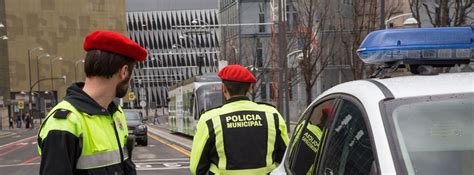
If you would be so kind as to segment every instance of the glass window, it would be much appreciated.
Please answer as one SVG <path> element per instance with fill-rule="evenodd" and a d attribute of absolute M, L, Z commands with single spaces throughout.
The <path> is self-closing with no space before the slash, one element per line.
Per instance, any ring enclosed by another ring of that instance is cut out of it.
<path fill-rule="evenodd" d="M 266 4 L 265 2 L 261 2 L 260 4 L 259 2 L 259 23 L 264 23 L 265 21 L 265 12 Z M 259 32 L 265 32 L 265 25 L 260 25 L 258 26 L 259 28 Z"/>
<path fill-rule="evenodd" d="M 262 67 L 263 65 L 263 47 L 262 40 L 259 38 L 257 38 L 256 41 L 256 67 Z"/>
<path fill-rule="evenodd" d="M 362 111 L 354 104 L 344 99 L 339 111 L 336 116 L 336 120 L 330 132 L 331 134 L 325 147 L 326 149 L 324 155 L 324 162 L 319 170 L 321 174 L 347 174 L 356 175 L 360 174 L 362 175 L 369 174 L 372 164 L 374 160 L 370 138 L 363 116 Z"/>
<path fill-rule="evenodd" d="M 262 102 L 263 101 L 267 101 L 267 83 L 262 82 L 261 85 L 260 93 L 261 97 Z"/>
<path fill-rule="evenodd" d="M 198 114 L 200 114 L 205 111 L 223 104 L 223 97 L 221 88 L 221 84 L 211 84 L 207 85 L 204 85 L 200 87 L 196 90 L 198 105 Z"/>
<path fill-rule="evenodd" d="M 286 163 L 287 167 L 291 172 L 292 174 L 299 175 L 313 174 L 314 168 L 314 164 L 320 151 L 320 146 L 322 142 L 327 126 L 330 126 L 328 120 L 331 116 L 330 115 L 333 108 L 334 100 L 329 100 L 319 104 L 304 114 L 301 120 L 295 129 L 294 135 L 292 137 L 293 139 L 288 148 L 288 153 Z"/>
<path fill-rule="evenodd" d="M 392 126 L 392 134 L 395 138 L 395 147 L 398 154 L 400 161 L 407 171 L 402 174 L 428 174 L 432 175 L 445 174 L 472 174 L 474 170 L 472 163 L 474 159 L 474 94 L 457 94 L 438 96 L 427 96 L 414 98 L 396 99 L 385 102 L 387 114 L 386 118 Z"/>

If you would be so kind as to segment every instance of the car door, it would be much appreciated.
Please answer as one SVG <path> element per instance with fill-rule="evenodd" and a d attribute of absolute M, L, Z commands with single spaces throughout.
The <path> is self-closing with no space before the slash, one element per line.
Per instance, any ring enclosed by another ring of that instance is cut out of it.
<path fill-rule="evenodd" d="M 308 174 L 313 174 L 315 167 L 315 162 L 320 152 L 320 146 L 323 145 L 323 141 L 331 122 L 333 110 L 335 109 L 336 101 L 336 97 L 329 97 L 321 100 L 308 108 L 302 116 L 295 128 L 292 136 L 292 140 L 288 147 L 284 162 L 284 168 L 287 174 L 303 175 Z"/>
<path fill-rule="evenodd" d="M 374 147 L 373 138 L 368 121 L 367 115 L 361 103 L 353 97 L 342 95 L 338 101 L 338 107 L 334 121 L 328 132 L 322 155 L 319 162 L 317 162 L 317 174 L 332 175 L 343 175 L 348 174 L 353 175 L 378 174 L 377 162 L 375 158 L 376 154 Z"/>

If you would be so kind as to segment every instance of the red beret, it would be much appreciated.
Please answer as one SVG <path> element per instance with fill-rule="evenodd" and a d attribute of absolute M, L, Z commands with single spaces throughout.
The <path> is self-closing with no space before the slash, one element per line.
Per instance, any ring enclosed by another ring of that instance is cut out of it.
<path fill-rule="evenodd" d="M 229 65 L 225 67 L 220 71 L 219 70 L 218 76 L 223 80 L 240 82 L 249 83 L 256 83 L 257 80 L 256 79 L 252 74 L 252 73 L 245 68 L 239 65 Z"/>
<path fill-rule="evenodd" d="M 147 51 L 138 44 L 120 33 L 116 32 L 108 31 L 96 31 L 87 35 L 84 42 L 83 47 L 85 51 L 96 50 L 101 50 L 110 52 L 122 55 L 130 58 L 137 61 L 144 61 L 147 56 Z"/>

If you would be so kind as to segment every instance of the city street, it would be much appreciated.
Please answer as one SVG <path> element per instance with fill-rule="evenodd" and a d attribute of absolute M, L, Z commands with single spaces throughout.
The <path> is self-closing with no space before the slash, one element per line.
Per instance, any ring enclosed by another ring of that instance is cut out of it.
<path fill-rule="evenodd" d="M 140 146 L 136 146 L 133 155 L 133 159 L 137 166 L 138 174 L 162 174 L 166 175 L 177 174 L 188 174 L 189 162 L 189 151 L 174 144 L 156 135 L 149 133 L 149 143 L 147 147 Z M 40 157 L 38 155 L 36 145 L 36 136 L 37 130 L 23 130 L 8 130 L 3 134 L 0 135 L 0 173 L 6 175 L 23 175 L 38 174 L 40 161 Z"/>

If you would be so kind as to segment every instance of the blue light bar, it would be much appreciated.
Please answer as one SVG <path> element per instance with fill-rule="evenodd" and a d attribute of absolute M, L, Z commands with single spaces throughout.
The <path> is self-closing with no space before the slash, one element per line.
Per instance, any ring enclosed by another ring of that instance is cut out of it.
<path fill-rule="evenodd" d="M 383 30 L 373 32 L 368 35 L 362 43 L 360 47 L 357 51 L 358 56 L 366 63 L 377 64 L 398 61 L 434 61 L 450 61 L 469 60 L 474 57 L 474 28 L 468 27 L 447 27 L 445 28 L 427 28 L 405 29 Z"/>

